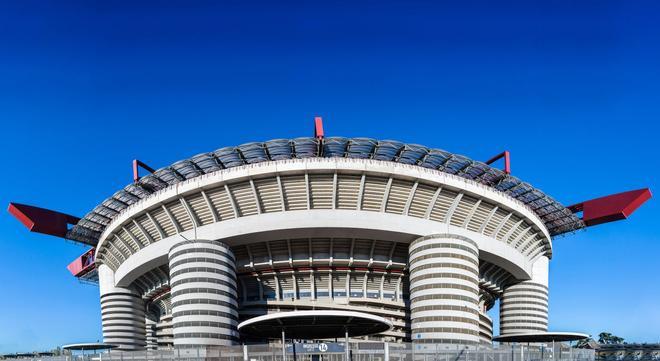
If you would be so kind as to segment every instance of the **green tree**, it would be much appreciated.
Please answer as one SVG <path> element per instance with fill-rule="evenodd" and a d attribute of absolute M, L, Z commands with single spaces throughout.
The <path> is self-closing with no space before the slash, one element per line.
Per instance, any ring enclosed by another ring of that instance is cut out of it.
<path fill-rule="evenodd" d="M 590 348 L 590 343 L 596 342 L 590 337 L 588 338 L 582 339 L 577 342 L 575 346 L 575 348 L 582 348 L 580 349 L 586 348 Z"/>
<path fill-rule="evenodd" d="M 602 344 L 623 344 L 624 342 L 624 338 L 619 337 L 612 334 L 608 332 L 602 332 L 599 334 L 599 338 L 598 342 Z"/>

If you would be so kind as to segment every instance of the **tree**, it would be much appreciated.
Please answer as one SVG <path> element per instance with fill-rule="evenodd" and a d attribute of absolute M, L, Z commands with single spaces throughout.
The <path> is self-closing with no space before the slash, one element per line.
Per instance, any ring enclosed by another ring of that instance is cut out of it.
<path fill-rule="evenodd" d="M 582 339 L 577 342 L 575 346 L 575 348 L 582 348 L 580 349 L 592 348 L 591 344 L 595 342 L 591 337 L 583 339 Z"/>
<path fill-rule="evenodd" d="M 599 338 L 598 342 L 602 344 L 623 344 L 624 342 L 624 338 L 619 337 L 607 332 L 602 332 L 599 334 Z"/>

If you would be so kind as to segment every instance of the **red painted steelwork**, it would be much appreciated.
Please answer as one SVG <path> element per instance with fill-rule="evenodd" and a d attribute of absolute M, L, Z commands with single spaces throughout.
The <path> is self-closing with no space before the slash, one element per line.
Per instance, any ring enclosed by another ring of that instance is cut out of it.
<path fill-rule="evenodd" d="M 372 269 L 361 267 L 324 266 L 306 267 L 294 267 L 272 268 L 238 273 L 239 276 L 248 275 L 257 276 L 265 274 L 298 272 L 305 273 L 312 271 L 316 272 L 319 271 L 355 271 L 378 274 L 384 273 L 385 274 L 396 274 L 400 275 L 406 273 L 402 270 L 394 269 L 372 268 Z"/>
<path fill-rule="evenodd" d="M 485 164 L 489 165 L 502 158 L 504 158 L 504 171 L 506 174 L 510 174 L 511 172 L 510 156 L 510 152 L 509 151 L 505 151 L 501 153 L 492 158 L 485 162 Z"/>
<path fill-rule="evenodd" d="M 83 254 L 68 265 L 67 268 L 75 277 L 80 277 L 92 270 L 96 268 L 94 255 L 95 253 L 95 248 L 91 248 Z"/>
<path fill-rule="evenodd" d="M 140 178 L 138 168 L 140 167 L 151 173 L 155 173 L 155 170 L 147 165 L 141 161 L 136 159 L 134 159 L 132 164 L 133 172 L 133 178 L 134 182 L 138 182 Z"/>
<path fill-rule="evenodd" d="M 568 209 L 575 213 L 579 212 L 583 212 L 583 220 L 586 226 L 592 226 L 628 218 L 635 210 L 653 196 L 648 188 L 642 189 L 634 190 L 611 195 L 594 199 L 569 206 Z"/>
<path fill-rule="evenodd" d="M 80 220 L 80 218 L 51 210 L 28 205 L 20 204 L 11 202 L 8 207 L 8 212 L 20 221 L 30 231 L 65 238 L 66 236 L 69 224 L 74 225 Z"/>
<path fill-rule="evenodd" d="M 166 295 L 171 292 L 171 287 L 167 286 L 165 286 L 158 292 L 153 295 L 152 294 L 149 298 L 150 301 L 154 301 L 163 296 Z"/>
<path fill-rule="evenodd" d="M 315 118 L 315 128 L 314 137 L 318 139 L 323 139 L 324 137 L 324 133 L 323 126 L 322 117 L 318 116 L 316 117 Z"/>

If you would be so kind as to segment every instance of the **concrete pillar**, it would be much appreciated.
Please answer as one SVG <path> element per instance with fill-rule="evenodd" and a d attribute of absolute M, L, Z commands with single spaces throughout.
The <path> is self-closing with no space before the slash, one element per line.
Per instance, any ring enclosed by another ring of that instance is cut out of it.
<path fill-rule="evenodd" d="M 447 234 L 437 234 L 420 238 L 412 242 L 409 247 L 411 332 L 412 341 L 418 343 L 436 343 L 473 345 L 479 343 L 479 260 L 477 243 L 462 236 Z"/>
<path fill-rule="evenodd" d="M 349 333 L 348 329 L 345 329 L 345 359 L 346 361 L 350 361 L 350 342 Z"/>
<path fill-rule="evenodd" d="M 146 346 L 147 350 L 156 350 L 158 345 L 157 341 L 156 328 L 157 321 L 149 316 L 148 315 L 145 319 Z"/>
<path fill-rule="evenodd" d="M 510 284 L 505 287 L 500 302 L 500 335 L 520 333 L 545 332 L 548 328 L 548 267 L 549 261 L 547 257 L 542 256 L 532 265 L 532 279 Z"/>
<path fill-rule="evenodd" d="M 156 335 L 157 339 L 158 349 L 169 349 L 173 345 L 172 324 L 172 317 L 170 313 L 165 315 L 161 315 L 159 322 L 156 325 Z"/>
<path fill-rule="evenodd" d="M 282 346 L 282 361 L 286 361 L 286 339 L 285 330 L 283 327 L 281 333 L 282 334 L 282 338 L 281 342 Z"/>
<path fill-rule="evenodd" d="M 480 342 L 485 345 L 492 345 L 493 331 L 493 323 L 491 319 L 488 315 L 484 310 L 480 310 L 479 314 L 480 332 Z"/>
<path fill-rule="evenodd" d="M 105 343 L 117 345 L 119 350 L 144 350 L 146 343 L 145 320 L 145 306 L 143 301 L 137 293 L 129 288 L 115 287 L 114 273 L 107 265 L 101 264 L 98 268 L 103 336 Z"/>
<path fill-rule="evenodd" d="M 238 316 L 237 287 L 234 254 L 224 242 L 203 240 L 181 242 L 172 247 L 169 253 L 169 261 L 174 343 L 174 347 L 195 346 L 219 346 L 236 344 L 238 340 L 237 324 Z"/>

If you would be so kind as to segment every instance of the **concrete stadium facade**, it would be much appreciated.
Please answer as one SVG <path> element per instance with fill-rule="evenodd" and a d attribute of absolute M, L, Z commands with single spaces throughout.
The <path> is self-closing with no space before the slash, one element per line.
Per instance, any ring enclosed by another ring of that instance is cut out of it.
<path fill-rule="evenodd" d="M 184 181 L 131 205 L 108 225 L 98 241 L 97 254 L 103 311 L 114 306 L 112 314 L 104 314 L 104 340 L 127 349 L 193 345 L 230 345 L 249 338 L 238 334 L 236 324 L 255 315 L 298 310 L 356 310 L 385 317 L 394 325 L 390 330 L 368 338 L 395 341 L 465 344 L 491 343 L 493 332 L 488 310 L 501 298 L 501 334 L 547 330 L 548 261 L 552 250 L 550 235 L 541 219 L 527 206 L 501 192 L 461 177 L 417 166 L 368 159 L 310 158 L 257 163 L 223 170 Z M 112 324 L 113 317 L 123 320 L 120 327 Z"/>
<path fill-rule="evenodd" d="M 99 281 L 103 341 L 125 350 L 220 346 L 249 342 L 262 343 L 281 338 L 327 339 L 339 337 L 433 345 L 484 345 L 493 343 L 493 324 L 489 314 L 499 299 L 499 341 L 520 342 L 575 339 L 585 335 L 548 332 L 548 272 L 553 237 L 594 225 L 626 218 L 652 195 L 646 188 L 594 199 L 566 207 L 539 190 L 511 175 L 508 151 L 484 163 L 438 149 L 367 138 L 323 138 L 318 118 L 315 138 L 281 139 L 222 148 L 155 170 L 136 160 L 133 164 L 134 182 L 110 196 L 82 218 L 25 204 L 10 203 L 8 210 L 32 232 L 50 234 L 92 247 L 67 267 L 80 280 Z M 503 156 L 504 171 L 488 165 Z M 138 177 L 139 166 L 151 173 Z"/>

